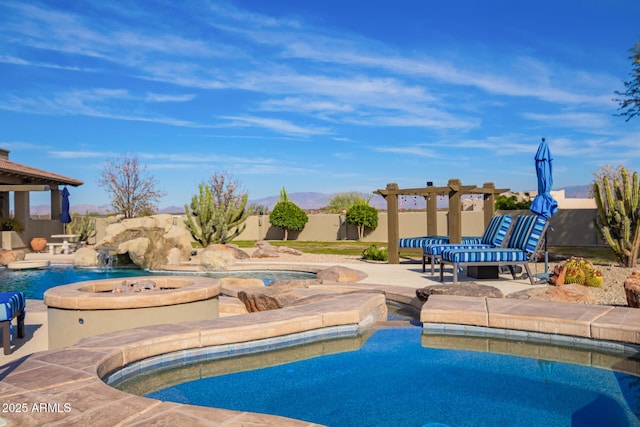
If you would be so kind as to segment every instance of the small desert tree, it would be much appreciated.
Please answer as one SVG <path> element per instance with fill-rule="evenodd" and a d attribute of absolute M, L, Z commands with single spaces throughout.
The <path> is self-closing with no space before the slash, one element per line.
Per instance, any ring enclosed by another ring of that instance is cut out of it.
<path fill-rule="evenodd" d="M 497 195 L 495 202 L 495 210 L 526 210 L 530 208 L 532 201 L 529 196 L 529 193 L 525 193 L 525 196 L 529 198 L 522 200 L 518 200 L 518 197 L 515 195 L 505 196 L 507 195 Z"/>
<path fill-rule="evenodd" d="M 631 80 L 624 82 L 625 92 L 615 91 L 615 94 L 621 97 L 613 100 L 619 104 L 619 110 L 623 111 L 618 115 L 625 117 L 628 122 L 634 116 L 640 115 L 640 43 L 635 43 L 633 47 L 630 50 L 631 54 L 629 58 L 632 62 L 632 69 L 630 74 Z"/>
<path fill-rule="evenodd" d="M 138 159 L 135 155 L 124 155 L 107 159 L 105 164 L 97 180 L 98 185 L 105 188 L 111 199 L 110 203 L 114 212 L 122 215 L 126 218 L 131 218 L 145 214 L 153 213 L 156 209 L 159 199 L 166 194 L 159 189 L 155 177 L 147 173 L 146 166 L 139 164 Z"/>
<path fill-rule="evenodd" d="M 362 200 L 348 209 L 345 220 L 349 224 L 357 226 L 358 232 L 358 240 L 362 240 L 364 236 L 364 232 L 366 228 L 371 229 L 377 228 L 378 222 L 378 210 L 375 208 L 369 205 L 367 201 Z"/>
<path fill-rule="evenodd" d="M 284 240 L 288 240 L 288 230 L 302 230 L 308 221 L 308 217 L 306 213 L 294 203 L 289 200 L 285 188 L 283 187 L 280 194 L 279 200 L 274 207 L 269 218 L 271 225 L 284 229 Z"/>
<path fill-rule="evenodd" d="M 366 198 L 360 193 L 356 192 L 344 192 L 342 193 L 337 193 L 330 199 L 326 208 L 327 212 L 335 214 L 340 213 L 347 210 L 356 204 L 363 201 L 368 203 L 372 197 Z"/>
<path fill-rule="evenodd" d="M 600 235 L 612 249 L 619 260 L 623 265 L 633 268 L 637 267 L 637 261 L 640 244 L 640 186 L 637 172 L 620 167 L 615 174 L 612 167 L 607 166 L 596 173 L 593 188 L 598 213 L 595 222 L 596 228 Z"/>

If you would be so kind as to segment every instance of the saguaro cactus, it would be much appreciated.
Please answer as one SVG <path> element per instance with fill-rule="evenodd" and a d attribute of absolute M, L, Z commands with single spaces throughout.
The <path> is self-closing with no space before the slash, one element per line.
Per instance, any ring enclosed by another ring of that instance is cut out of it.
<path fill-rule="evenodd" d="M 606 175 L 593 183 L 593 190 L 597 207 L 598 215 L 595 221 L 596 228 L 601 236 L 611 247 L 621 263 L 629 267 L 636 267 L 640 242 L 640 216 L 639 201 L 640 191 L 638 173 L 634 172 L 631 178 L 627 169 L 621 167 L 619 176 L 613 179 Z"/>

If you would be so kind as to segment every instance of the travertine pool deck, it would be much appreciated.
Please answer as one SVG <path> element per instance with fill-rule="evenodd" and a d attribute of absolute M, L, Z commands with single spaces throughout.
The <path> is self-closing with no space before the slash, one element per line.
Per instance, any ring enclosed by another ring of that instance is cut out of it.
<path fill-rule="evenodd" d="M 224 317 L 211 320 L 143 327 L 86 338 L 73 346 L 59 350 L 30 353 L 29 340 L 19 340 L 12 356 L 16 358 L 0 367 L 0 400 L 7 408 L 0 416 L 0 424 L 4 421 L 8 425 L 60 425 L 127 426 L 144 425 L 237 426 L 244 425 L 310 426 L 315 424 L 268 415 L 176 404 L 127 394 L 105 384 L 101 379 L 108 373 L 133 361 L 171 352 L 231 344 L 337 327 L 367 327 L 383 319 L 386 314 L 385 298 L 407 304 L 418 305 L 414 290 L 426 286 L 425 277 L 417 272 L 419 265 L 344 265 L 363 270 L 369 275 L 361 284 L 325 283 L 319 287 L 342 289 L 350 292 L 325 300 L 277 310 Z M 516 330 L 640 344 L 640 310 L 618 307 L 519 300 L 432 295 L 422 307 L 420 321 L 431 324 L 487 327 L 497 330 Z M 46 312 L 41 302 L 29 300 L 28 304 L 27 325 L 27 338 L 36 336 L 29 332 L 30 321 L 42 323 L 35 331 L 46 330 Z M 522 281 L 482 282 L 499 287 L 508 282 L 507 289 L 529 286 Z"/>

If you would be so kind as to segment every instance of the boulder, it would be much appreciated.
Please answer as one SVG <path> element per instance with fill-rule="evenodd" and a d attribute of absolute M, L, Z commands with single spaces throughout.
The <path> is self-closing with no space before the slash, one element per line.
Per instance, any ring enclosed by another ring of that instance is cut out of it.
<path fill-rule="evenodd" d="M 224 245 L 219 245 L 217 244 L 209 246 L 199 253 L 200 265 L 203 269 L 207 270 L 222 271 L 227 270 L 229 266 L 235 265 L 236 259 L 233 250 Z"/>
<path fill-rule="evenodd" d="M 333 266 L 326 269 L 322 270 L 317 273 L 317 278 L 322 281 L 341 282 L 356 282 L 364 279 L 368 276 L 364 272 L 346 267 L 342 266 Z"/>
<path fill-rule="evenodd" d="M 430 295 L 447 295 L 468 296 L 479 297 L 500 298 L 504 298 L 504 294 L 498 289 L 494 287 L 475 283 L 460 283 L 462 284 L 450 285 L 435 285 L 416 290 L 416 295 L 418 299 L 424 302 L 427 301 Z"/>
<path fill-rule="evenodd" d="M 267 241 L 258 241 L 254 244 L 257 248 L 254 252 L 251 257 L 254 258 L 261 258 L 278 257 L 282 254 L 301 256 L 304 253 L 296 249 L 285 246 L 276 246 L 272 245 Z"/>
<path fill-rule="evenodd" d="M 0 249 L 0 265 L 6 266 L 10 263 L 24 260 L 25 256 L 25 252 L 23 251 L 12 250 Z"/>
<path fill-rule="evenodd" d="M 237 297 L 242 301 L 249 312 L 254 312 L 278 309 L 290 304 L 304 297 L 297 295 L 293 292 L 282 292 L 270 290 L 267 287 L 264 291 L 259 293 L 249 292 L 245 290 L 239 291 Z"/>
<path fill-rule="evenodd" d="M 85 247 L 77 250 L 73 255 L 73 262 L 74 266 L 85 267 L 92 267 L 98 265 L 98 252 L 92 248 Z"/>
<path fill-rule="evenodd" d="M 562 286 L 553 286 L 537 287 L 533 289 L 529 289 L 509 294 L 506 298 L 515 299 L 521 299 L 525 300 L 534 299 L 540 301 L 544 301 L 595 304 L 597 299 L 593 296 L 592 288 L 577 284 L 565 284 Z"/>
<path fill-rule="evenodd" d="M 253 258 L 275 258 L 280 256 L 279 252 L 273 246 L 270 248 L 259 248 L 256 250 L 254 252 L 251 256 Z"/>
<path fill-rule="evenodd" d="M 296 249 L 285 246 L 280 246 L 276 248 L 279 253 L 280 253 L 298 256 L 304 255 L 302 254 L 304 253 Z"/>
<path fill-rule="evenodd" d="M 566 284 L 561 287 L 555 287 L 547 290 L 546 294 L 552 297 L 553 301 L 564 302 L 577 303 L 596 304 L 596 298 L 592 295 L 591 288 L 578 284 Z"/>
<path fill-rule="evenodd" d="M 298 301 L 308 298 L 308 295 L 296 292 L 297 289 L 307 289 L 309 285 L 314 283 L 313 281 L 299 280 L 292 281 L 283 280 L 272 283 L 269 287 L 252 289 L 245 289 L 238 291 L 237 296 L 245 305 L 249 312 L 263 311 L 277 309 L 293 304 Z"/>
<path fill-rule="evenodd" d="M 109 224 L 105 230 L 105 237 L 95 245 L 96 249 L 109 248 L 120 255 L 127 254 L 134 264 L 143 269 L 159 269 L 166 265 L 177 265 L 189 260 L 192 249 L 191 243 L 192 239 L 191 234 L 184 228 L 183 224 L 174 224 L 174 218 L 170 215 L 154 215 L 148 217 L 125 219 Z"/>
<path fill-rule="evenodd" d="M 624 281 L 624 287 L 628 306 L 632 308 L 640 308 L 640 272 L 635 271 Z"/>

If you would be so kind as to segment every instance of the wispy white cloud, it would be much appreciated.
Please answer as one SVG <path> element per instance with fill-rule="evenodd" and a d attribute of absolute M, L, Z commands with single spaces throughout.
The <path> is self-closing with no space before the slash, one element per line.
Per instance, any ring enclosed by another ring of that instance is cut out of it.
<path fill-rule="evenodd" d="M 154 93 L 148 93 L 145 98 L 146 100 L 154 102 L 185 102 L 193 100 L 196 96 L 195 94 L 173 95 Z"/>
<path fill-rule="evenodd" d="M 397 154 L 405 155 L 408 154 L 415 156 L 430 158 L 438 158 L 443 156 L 435 150 L 429 149 L 423 146 L 417 145 L 412 146 L 403 146 L 405 147 L 395 146 L 390 147 L 388 146 L 381 146 L 373 147 L 372 150 L 377 152 Z"/>
<path fill-rule="evenodd" d="M 220 119 L 229 121 L 221 126 L 227 127 L 256 127 L 266 129 L 280 133 L 304 137 L 315 135 L 322 135 L 329 134 L 330 130 L 327 128 L 320 128 L 312 125 L 306 126 L 302 126 L 296 125 L 286 120 L 260 117 L 250 116 L 221 116 Z"/>

